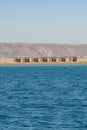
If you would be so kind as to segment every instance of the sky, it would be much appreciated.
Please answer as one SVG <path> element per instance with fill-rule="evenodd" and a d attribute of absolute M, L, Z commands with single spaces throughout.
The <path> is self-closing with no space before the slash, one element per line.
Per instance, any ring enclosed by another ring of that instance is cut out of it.
<path fill-rule="evenodd" d="M 19 42 L 38 43 L 72 43 L 72 44 L 76 43 L 80 43 L 84 44 L 87 43 L 87 0 L 0 0 L 0 42 Z"/>

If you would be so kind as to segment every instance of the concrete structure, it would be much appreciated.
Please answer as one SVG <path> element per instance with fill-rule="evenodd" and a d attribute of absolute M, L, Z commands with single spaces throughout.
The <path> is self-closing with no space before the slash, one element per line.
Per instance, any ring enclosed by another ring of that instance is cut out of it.
<path fill-rule="evenodd" d="M 85 57 L 78 57 L 77 59 L 77 63 L 87 63 L 87 57 L 83 56 Z"/>
<path fill-rule="evenodd" d="M 14 58 L 7 58 L 3 57 L 1 58 L 0 59 L 0 64 L 10 64 L 10 63 L 14 64 L 15 63 Z"/>
<path fill-rule="evenodd" d="M 74 56 L 76 57 L 22 57 L 8 58 L 4 57 L 0 58 L 0 64 L 63 64 L 66 63 L 64 64 L 75 63 L 87 63 L 87 57 L 86 56 L 82 57 L 78 57 Z"/>

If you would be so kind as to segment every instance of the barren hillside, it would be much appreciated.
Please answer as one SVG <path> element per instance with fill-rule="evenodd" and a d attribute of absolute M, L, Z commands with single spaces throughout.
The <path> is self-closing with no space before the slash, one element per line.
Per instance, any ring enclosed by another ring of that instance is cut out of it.
<path fill-rule="evenodd" d="M 32 44 L 28 43 L 30 44 L 26 43 L 0 43 L 0 57 L 16 57 L 20 56 L 22 57 L 26 56 L 31 57 L 37 57 L 48 56 L 46 57 L 55 56 L 87 56 L 87 44 Z"/>

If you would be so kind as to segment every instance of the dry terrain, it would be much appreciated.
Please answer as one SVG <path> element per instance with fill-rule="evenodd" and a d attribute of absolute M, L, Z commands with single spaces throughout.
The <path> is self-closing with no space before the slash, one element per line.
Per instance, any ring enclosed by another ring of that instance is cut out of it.
<path fill-rule="evenodd" d="M 21 57 L 19 56 L 24 57 L 40 57 L 44 56 L 42 57 L 46 56 L 48 57 L 55 56 L 87 56 L 87 44 L 42 44 L 44 43 L 40 44 L 32 44 L 28 43 L 30 44 L 26 43 L 0 43 L 0 57 Z"/>

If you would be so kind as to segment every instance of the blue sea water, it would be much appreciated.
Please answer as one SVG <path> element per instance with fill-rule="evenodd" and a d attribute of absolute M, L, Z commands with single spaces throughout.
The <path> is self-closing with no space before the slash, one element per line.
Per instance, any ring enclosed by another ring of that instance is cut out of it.
<path fill-rule="evenodd" d="M 0 130 L 87 130 L 87 65 L 36 65 L 30 66 L 32 65 L 20 66 L 11 66 L 7 65 L 5 66 L 0 66 Z"/>

